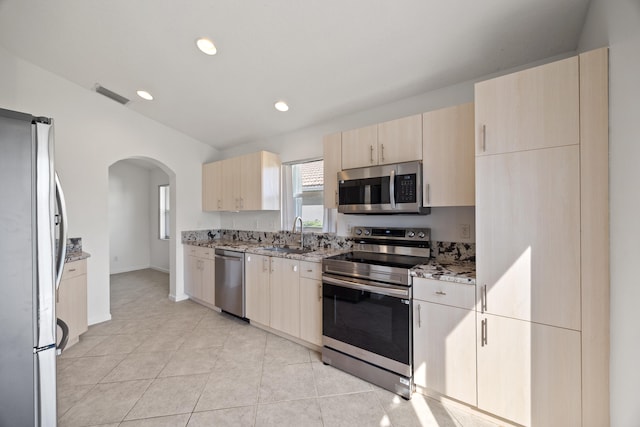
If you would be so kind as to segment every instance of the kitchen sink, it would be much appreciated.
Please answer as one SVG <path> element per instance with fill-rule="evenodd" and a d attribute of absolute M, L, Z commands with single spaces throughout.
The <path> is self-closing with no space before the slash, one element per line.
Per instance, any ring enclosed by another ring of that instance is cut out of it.
<path fill-rule="evenodd" d="M 304 254 L 307 253 L 312 252 L 312 250 L 308 249 L 293 248 L 285 247 L 265 247 L 261 249 L 263 249 L 269 251 L 280 253 Z"/>

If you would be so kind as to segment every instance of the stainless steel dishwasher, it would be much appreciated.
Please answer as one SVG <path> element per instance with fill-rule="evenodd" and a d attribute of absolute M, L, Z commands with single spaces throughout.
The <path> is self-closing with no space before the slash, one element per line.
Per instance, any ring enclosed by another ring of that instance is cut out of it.
<path fill-rule="evenodd" d="M 221 249 L 215 249 L 215 305 L 224 311 L 243 318 L 245 317 L 245 294 L 244 271 L 244 253 Z"/>

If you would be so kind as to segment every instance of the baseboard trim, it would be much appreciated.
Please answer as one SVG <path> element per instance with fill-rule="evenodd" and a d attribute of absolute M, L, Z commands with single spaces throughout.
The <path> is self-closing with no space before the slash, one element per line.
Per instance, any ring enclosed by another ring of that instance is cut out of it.
<path fill-rule="evenodd" d="M 415 392 L 429 398 L 437 401 L 446 406 L 457 408 L 484 420 L 494 423 L 494 424 L 506 427 L 522 427 L 521 425 L 482 410 L 465 402 L 459 401 L 437 392 L 428 388 L 425 388 L 415 385 Z"/>
<path fill-rule="evenodd" d="M 112 320 L 112 317 L 110 313 L 108 315 L 101 317 L 88 319 L 88 324 L 89 326 L 108 321 Z"/>
<path fill-rule="evenodd" d="M 110 270 L 110 275 L 131 272 L 145 269 L 154 268 L 149 265 L 145 265 L 135 266 L 123 267 L 118 269 Z"/>
<path fill-rule="evenodd" d="M 316 345 L 310 342 L 301 339 L 278 330 L 254 321 L 250 320 L 250 324 L 255 327 L 271 333 L 281 337 L 298 344 L 307 348 L 315 351 L 321 354 L 322 347 Z"/>
<path fill-rule="evenodd" d="M 175 302 L 183 301 L 189 299 L 189 297 L 188 295 L 183 293 L 183 294 L 177 296 L 174 294 L 169 294 L 168 298 L 172 301 Z"/>
<path fill-rule="evenodd" d="M 165 269 L 160 267 L 152 266 L 147 267 L 153 270 L 168 274 L 170 274 L 170 269 Z"/>

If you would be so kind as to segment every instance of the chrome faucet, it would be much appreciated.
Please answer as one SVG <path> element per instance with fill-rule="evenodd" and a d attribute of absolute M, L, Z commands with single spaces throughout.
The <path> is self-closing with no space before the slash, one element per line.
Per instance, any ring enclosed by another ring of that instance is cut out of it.
<path fill-rule="evenodd" d="M 296 233 L 296 226 L 299 219 L 300 225 L 300 235 L 301 233 L 300 242 L 300 249 L 304 249 L 303 226 L 303 222 L 301 217 L 297 216 L 294 220 L 293 228 L 292 229 L 292 233 Z"/>

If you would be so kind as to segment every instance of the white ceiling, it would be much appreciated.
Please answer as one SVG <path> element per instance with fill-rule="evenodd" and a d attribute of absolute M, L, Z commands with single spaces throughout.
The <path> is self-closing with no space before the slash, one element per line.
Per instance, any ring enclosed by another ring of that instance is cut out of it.
<path fill-rule="evenodd" d="M 140 0 L 0 0 L 0 44 L 21 57 L 92 91 L 96 82 L 132 100 L 127 107 L 219 149 L 283 133 L 347 114 L 576 49 L 590 0 Z M 195 39 L 207 35 L 217 44 L 219 54 L 207 57 L 195 48 Z M 140 100 L 134 92 L 142 87 L 156 96 L 153 102 Z M 277 112 L 272 104 L 282 98 L 292 107 L 288 113 Z"/>

